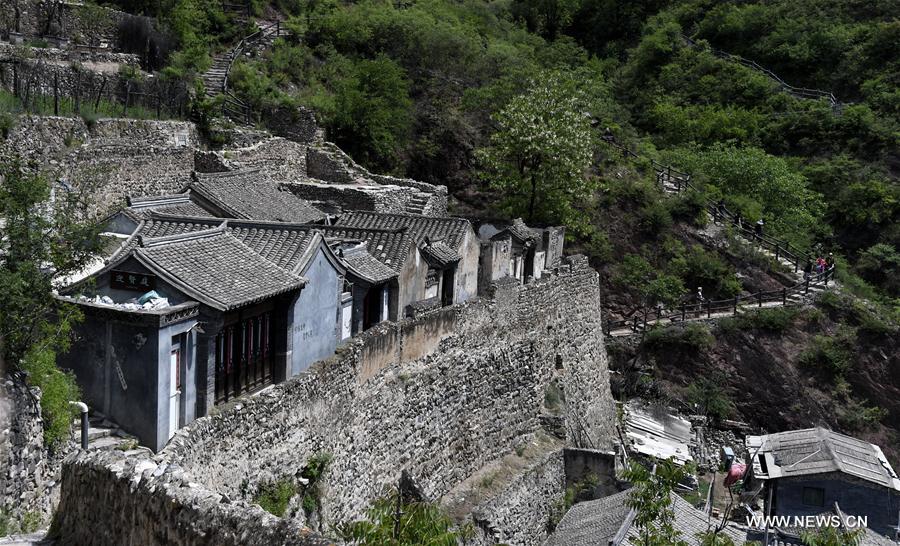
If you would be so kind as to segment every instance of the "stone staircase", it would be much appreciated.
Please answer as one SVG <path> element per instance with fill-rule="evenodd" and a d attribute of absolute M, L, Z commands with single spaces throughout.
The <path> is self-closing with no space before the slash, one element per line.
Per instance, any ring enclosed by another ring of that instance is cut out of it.
<path fill-rule="evenodd" d="M 232 49 L 215 55 L 211 66 L 201 77 L 204 84 L 206 98 L 214 98 L 224 94 L 224 99 L 222 103 L 222 115 L 236 123 L 243 125 L 253 125 L 253 119 L 252 112 L 249 106 L 229 91 L 228 78 L 234 62 L 250 47 L 269 47 L 278 37 L 286 35 L 286 30 L 282 26 L 280 21 L 269 22 L 263 21 L 257 21 L 258 30 L 240 40 Z"/>
<path fill-rule="evenodd" d="M 406 212 L 413 214 L 423 214 L 428 202 L 430 195 L 423 193 L 418 193 L 409 200 L 406 206 Z"/>
<path fill-rule="evenodd" d="M 148 448 L 139 446 L 137 438 L 124 432 L 114 423 L 101 414 L 96 413 L 89 416 L 88 441 L 88 451 L 119 450 L 130 456 L 152 455 L 152 451 Z M 76 420 L 74 427 L 74 439 L 80 444 L 80 421 Z"/>
<path fill-rule="evenodd" d="M 205 89 L 205 95 L 210 98 L 217 96 L 225 91 L 225 84 L 226 76 L 230 67 L 232 56 L 232 52 L 228 51 L 217 54 L 213 59 L 213 62 L 209 69 L 201 76 Z"/>

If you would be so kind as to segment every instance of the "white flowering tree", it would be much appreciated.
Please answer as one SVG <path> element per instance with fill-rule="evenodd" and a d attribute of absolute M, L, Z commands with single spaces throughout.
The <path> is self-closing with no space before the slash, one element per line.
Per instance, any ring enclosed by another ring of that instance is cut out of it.
<path fill-rule="evenodd" d="M 491 136 L 489 146 L 478 150 L 482 178 L 501 193 L 508 212 L 525 217 L 529 222 L 537 220 L 569 223 L 575 220 L 573 205 L 590 197 L 596 185 L 588 174 L 592 158 L 593 138 L 589 109 L 591 101 L 578 79 L 560 72 L 547 72 L 532 83 L 526 92 L 512 99 L 509 104 L 493 117 L 498 130 Z"/>

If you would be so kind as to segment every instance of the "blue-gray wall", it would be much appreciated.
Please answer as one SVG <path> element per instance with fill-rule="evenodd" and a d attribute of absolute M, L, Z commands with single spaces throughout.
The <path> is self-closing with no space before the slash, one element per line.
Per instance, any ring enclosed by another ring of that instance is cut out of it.
<path fill-rule="evenodd" d="M 332 356 L 337 346 L 339 335 L 338 326 L 342 277 L 325 255 L 324 249 L 320 248 L 304 271 L 299 272 L 308 282 L 292 306 L 289 316 L 290 335 L 288 341 L 291 358 L 291 376 L 305 371 L 314 362 Z"/>
<path fill-rule="evenodd" d="M 181 391 L 179 407 L 179 425 L 183 426 L 194 420 L 196 404 L 196 374 L 195 335 L 192 329 L 197 324 L 197 320 L 191 320 L 161 328 L 158 332 L 158 374 L 157 387 L 156 446 L 148 445 L 156 450 L 161 449 L 169 439 L 170 408 L 169 402 L 170 394 L 170 356 L 172 348 L 172 337 L 186 333 L 181 344 Z"/>
<path fill-rule="evenodd" d="M 868 516 L 869 529 L 887 535 L 893 535 L 889 528 L 897 525 L 900 506 L 900 495 L 886 488 L 847 476 L 835 473 L 806 478 L 786 478 L 778 479 L 774 495 L 775 501 L 775 515 L 815 515 L 831 510 L 836 502 L 847 515 Z M 824 490 L 824 507 L 807 506 L 803 502 L 803 487 L 816 487 Z"/>

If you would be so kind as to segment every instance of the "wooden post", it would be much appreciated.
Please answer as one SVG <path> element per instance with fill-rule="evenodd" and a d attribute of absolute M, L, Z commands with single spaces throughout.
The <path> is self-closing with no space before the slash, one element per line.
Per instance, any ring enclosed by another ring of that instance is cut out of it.
<path fill-rule="evenodd" d="M 94 109 L 97 110 L 99 109 L 99 104 L 101 97 L 102 94 L 106 84 L 106 76 L 104 76 L 101 81 L 101 85 L 98 91 L 95 102 Z"/>
<path fill-rule="evenodd" d="M 758 294 L 758 307 L 761 308 L 762 306 L 762 294 L 761 290 Z"/>
<path fill-rule="evenodd" d="M 775 257 L 776 261 L 778 261 L 780 257 L 780 244 L 778 243 L 776 243 L 775 248 Z"/>
<path fill-rule="evenodd" d="M 681 307 L 682 315 L 682 321 L 683 323 L 686 319 L 686 304 L 684 303 L 683 302 Z"/>
<path fill-rule="evenodd" d="M 805 281 L 805 289 L 804 293 L 807 294 L 808 294 L 809 290 L 810 280 L 808 276 Z"/>
<path fill-rule="evenodd" d="M 733 315 L 736 315 L 738 310 L 739 301 L 739 297 L 737 294 L 734 298 L 733 307 Z"/>
<path fill-rule="evenodd" d="M 783 288 L 782 301 L 783 305 L 785 305 L 786 307 L 787 292 L 786 288 Z"/>
<path fill-rule="evenodd" d="M 57 116 L 59 115 L 59 103 L 58 80 L 58 72 L 54 71 L 54 115 Z"/>
<path fill-rule="evenodd" d="M 76 71 L 76 81 L 74 93 L 74 109 L 76 115 L 80 113 L 80 82 L 81 76 L 80 71 Z"/>
<path fill-rule="evenodd" d="M 708 300 L 707 303 L 707 318 L 711 318 L 711 306 L 712 308 L 711 302 L 712 304 L 711 300 Z"/>

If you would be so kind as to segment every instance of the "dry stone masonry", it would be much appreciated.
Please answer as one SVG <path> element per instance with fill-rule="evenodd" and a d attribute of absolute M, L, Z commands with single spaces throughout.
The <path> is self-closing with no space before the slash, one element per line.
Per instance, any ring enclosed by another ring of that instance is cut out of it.
<path fill-rule="evenodd" d="M 481 467 L 509 453 L 522 438 L 544 433 L 545 393 L 552 383 L 564 393 L 559 434 L 570 444 L 610 449 L 614 436 L 614 411 L 600 321 L 598 276 L 583 257 L 565 258 L 555 273 L 527 285 L 496 287 L 490 300 L 472 301 L 397 323 L 385 323 L 353 339 L 333 357 L 314 366 L 309 374 L 297 377 L 185 427 L 152 461 L 112 461 L 107 456 L 81 457 L 64 468 L 63 496 L 56 523 L 66 543 L 217 544 L 264 544 L 279 532 L 291 533 L 279 543 L 313 544 L 298 534 L 301 522 L 272 520 L 246 504 L 260 484 L 276 478 L 295 477 L 314 454 L 330 453 L 332 460 L 323 481 L 321 519 L 325 526 L 361 517 L 369 504 L 406 471 L 426 497 L 436 500 Z M 555 455 L 533 469 L 534 484 L 516 481 L 494 516 L 488 503 L 482 510 L 496 532 L 517 541 L 518 515 L 532 509 L 517 498 L 533 485 L 545 490 L 541 499 L 549 499 L 562 489 L 560 462 Z"/>

